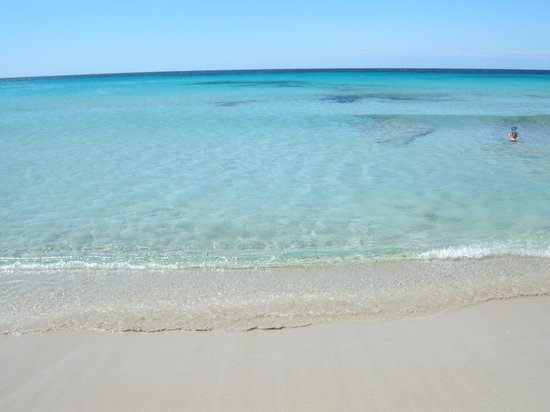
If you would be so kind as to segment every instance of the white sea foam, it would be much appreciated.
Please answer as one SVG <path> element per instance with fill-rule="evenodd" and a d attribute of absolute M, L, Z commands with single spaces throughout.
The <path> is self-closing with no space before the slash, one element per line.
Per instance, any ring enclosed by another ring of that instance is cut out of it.
<path fill-rule="evenodd" d="M 292 253 L 266 254 L 214 255 L 202 254 L 174 257 L 121 257 L 117 258 L 102 256 L 45 256 L 37 258 L 0 257 L 0 273 L 4 272 L 34 270 L 131 270 L 144 271 L 198 269 L 198 268 L 225 269 L 279 268 L 314 265 L 318 266 L 323 265 L 336 266 L 377 261 L 407 261 L 411 259 L 434 260 L 479 259 L 489 257 L 500 257 L 505 256 L 550 258 L 550 249 L 509 242 L 500 244 L 461 246 L 437 248 L 422 252 L 383 250 L 362 252 L 357 250 L 349 251 L 296 251 Z"/>
<path fill-rule="evenodd" d="M 513 246 L 509 244 L 499 244 L 501 245 L 483 246 L 471 246 L 453 247 L 439 248 L 417 254 L 420 259 L 455 259 L 472 258 L 476 259 L 488 257 L 503 256 L 515 256 L 538 257 L 543 257 L 550 258 L 550 250 L 539 248 L 529 248 L 518 246 Z"/>

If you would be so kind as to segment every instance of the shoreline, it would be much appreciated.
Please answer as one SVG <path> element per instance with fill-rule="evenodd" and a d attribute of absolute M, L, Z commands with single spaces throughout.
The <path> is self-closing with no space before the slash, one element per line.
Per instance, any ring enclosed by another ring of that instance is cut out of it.
<path fill-rule="evenodd" d="M 0 336 L 0 358 L 5 372 L 0 377 L 0 409 L 13 411 L 34 410 L 115 410 L 120 411 L 159 410 L 327 410 L 546 410 L 550 399 L 550 316 L 550 296 L 494 301 L 435 315 L 377 322 L 353 321 L 314 325 L 310 327 L 272 331 L 230 332 L 173 332 L 151 333 L 55 332 L 17 336 Z"/>
<path fill-rule="evenodd" d="M 277 329 L 350 320 L 388 320 L 441 313 L 487 301 L 525 296 L 550 295 L 550 258 L 526 257 L 502 257 L 477 259 L 372 262 L 367 264 L 278 268 L 214 269 L 166 269 L 146 270 L 124 269 L 16 269 L 4 272 L 0 278 L 0 334 L 22 334 L 45 331 L 137 331 L 150 332 L 174 330 L 243 331 L 254 329 Z"/>

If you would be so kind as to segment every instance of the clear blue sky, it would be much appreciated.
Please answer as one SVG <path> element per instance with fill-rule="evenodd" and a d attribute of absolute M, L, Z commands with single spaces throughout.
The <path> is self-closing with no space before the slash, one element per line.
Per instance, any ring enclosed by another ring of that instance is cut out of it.
<path fill-rule="evenodd" d="M 326 1 L 275 0 L 179 1 L 73 0 L 0 0 L 0 77 L 90 73 L 223 69 L 360 67 L 522 68 L 531 69 L 550 69 L 550 0 L 501 1 L 495 0 L 387 0 L 383 1 L 355 0 Z"/>

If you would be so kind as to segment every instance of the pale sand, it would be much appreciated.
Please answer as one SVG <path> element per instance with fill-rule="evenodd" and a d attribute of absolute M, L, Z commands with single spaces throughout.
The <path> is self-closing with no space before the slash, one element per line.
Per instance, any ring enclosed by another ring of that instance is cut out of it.
<path fill-rule="evenodd" d="M 541 297 L 486 303 L 445 314 L 384 322 L 346 322 L 286 330 L 225 333 L 218 332 L 106 333 L 56 332 L 34 335 L 0 337 L 0 411 L 116 410 L 121 411 L 162 410 L 205 411 L 334 411 L 373 410 L 392 411 L 409 410 L 550 411 L 550 298 Z"/>

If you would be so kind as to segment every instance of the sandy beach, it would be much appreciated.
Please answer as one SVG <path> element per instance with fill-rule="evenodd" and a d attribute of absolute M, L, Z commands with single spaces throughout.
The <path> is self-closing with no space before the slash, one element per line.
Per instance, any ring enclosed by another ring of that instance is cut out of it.
<path fill-rule="evenodd" d="M 537 297 L 488 302 L 448 313 L 383 322 L 343 322 L 292 329 L 227 333 L 219 332 L 104 333 L 98 332 L 58 332 L 0 337 L 0 411 L 80 411 L 105 410 L 128 411 L 164 410 L 213 411 L 252 411 L 417 410 L 544 411 L 550 404 L 550 297 Z"/>

